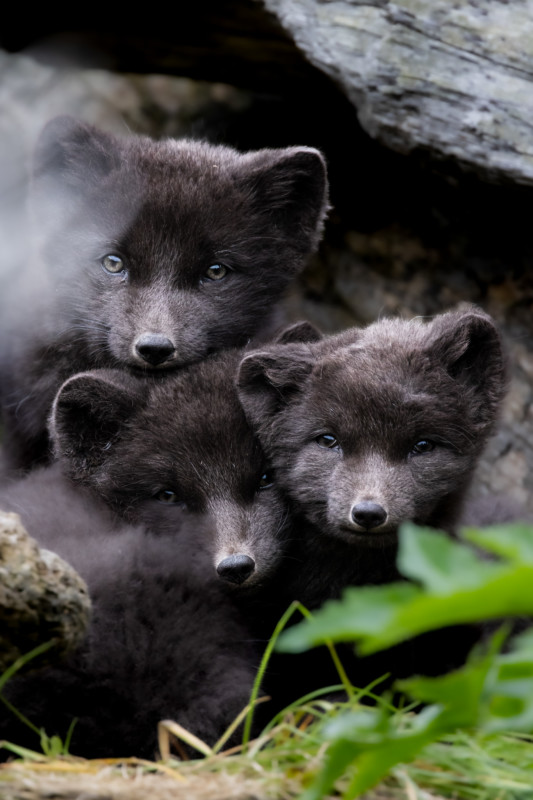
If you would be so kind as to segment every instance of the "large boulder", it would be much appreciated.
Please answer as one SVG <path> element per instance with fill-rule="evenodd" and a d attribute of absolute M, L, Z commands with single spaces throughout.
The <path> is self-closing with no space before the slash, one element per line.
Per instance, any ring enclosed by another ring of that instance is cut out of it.
<path fill-rule="evenodd" d="M 360 122 L 370 135 L 393 149 L 406 153 L 423 147 L 438 157 L 451 157 L 490 180 L 508 180 L 533 185 L 533 0 L 518 0 L 512 3 L 495 0 L 360 0 L 262 0 L 267 9 L 274 13 L 310 61 L 339 84 L 357 108 Z"/>

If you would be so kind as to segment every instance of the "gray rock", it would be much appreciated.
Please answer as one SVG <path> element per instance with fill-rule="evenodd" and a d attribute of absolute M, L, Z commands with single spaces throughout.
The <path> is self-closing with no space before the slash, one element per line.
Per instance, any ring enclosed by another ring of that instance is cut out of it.
<path fill-rule="evenodd" d="M 267 9 L 274 13 L 310 61 L 339 84 L 357 108 L 361 124 L 371 136 L 398 151 L 406 153 L 423 148 L 440 157 L 451 157 L 491 181 L 510 180 L 529 185 L 533 183 L 533 0 L 517 0 L 511 3 L 498 0 L 395 0 L 262 0 Z"/>
<path fill-rule="evenodd" d="M 90 602 L 86 585 L 72 567 L 54 553 L 38 547 L 37 543 L 26 533 L 17 514 L 0 511 L 0 671 L 4 670 L 20 657 L 39 645 L 54 639 L 54 646 L 32 664 L 42 664 L 44 660 L 55 659 L 78 644 L 86 631 L 90 612 Z"/>

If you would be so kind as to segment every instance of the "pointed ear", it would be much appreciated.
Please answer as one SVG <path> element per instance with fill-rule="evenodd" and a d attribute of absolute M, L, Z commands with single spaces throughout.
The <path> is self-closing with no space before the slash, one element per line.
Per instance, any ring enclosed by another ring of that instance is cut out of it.
<path fill-rule="evenodd" d="M 68 472 L 73 478 L 80 479 L 91 473 L 105 461 L 107 452 L 120 437 L 121 430 L 141 404 L 140 387 L 135 380 L 119 371 L 109 370 L 97 370 L 90 372 L 80 373 L 69 379 L 62 385 L 55 398 L 49 420 L 49 431 L 56 457 L 65 463 Z"/>
<path fill-rule="evenodd" d="M 314 359 L 310 350 L 302 344 L 273 346 L 270 350 L 258 351 L 245 357 L 240 364 L 237 375 L 237 387 L 240 400 L 249 421 L 258 432 L 269 427 L 271 419 L 290 402 L 292 398 L 302 390 L 313 368 Z"/>
<path fill-rule="evenodd" d="M 247 187 L 251 203 L 268 215 L 285 237 L 290 237 L 292 244 L 303 252 L 307 252 L 316 248 L 320 240 L 326 215 L 329 209 L 327 172 L 324 157 L 317 149 L 305 147 L 293 147 L 277 150 L 266 149 L 251 154 L 243 160 L 244 169 L 242 178 Z"/>
<path fill-rule="evenodd" d="M 429 357 L 443 366 L 451 377 L 461 385 L 469 400 L 473 418 L 482 426 L 493 424 L 495 420 L 506 389 L 506 366 L 500 334 L 492 318 L 481 309 L 474 306 L 467 306 L 462 309 L 441 315 L 433 321 L 429 344 L 427 350 Z"/>
<path fill-rule="evenodd" d="M 278 344 L 286 344 L 298 342 L 302 343 L 318 341 L 324 337 L 321 332 L 311 323 L 307 321 L 301 321 L 291 325 L 278 332 L 273 341 Z"/>
<path fill-rule="evenodd" d="M 54 118 L 45 126 L 37 142 L 34 154 L 30 200 L 34 222 L 38 225 L 59 227 L 65 224 L 64 217 L 65 210 L 71 212 L 82 197 L 104 177 L 110 173 L 117 165 L 119 153 L 116 141 L 113 136 L 68 116 Z"/>
<path fill-rule="evenodd" d="M 63 182 L 66 186 L 79 188 L 94 177 L 108 174 L 116 165 L 117 154 L 114 137 L 92 126 L 79 121 L 72 117 L 66 115 L 55 118 L 46 124 L 41 133 L 36 145 L 33 164 L 34 182 L 49 179 Z"/>

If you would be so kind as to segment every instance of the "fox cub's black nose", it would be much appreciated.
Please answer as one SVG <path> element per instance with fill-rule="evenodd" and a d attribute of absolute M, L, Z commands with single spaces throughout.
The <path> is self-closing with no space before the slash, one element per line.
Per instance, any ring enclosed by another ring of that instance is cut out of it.
<path fill-rule="evenodd" d="M 160 334 L 143 334 L 135 341 L 135 349 L 137 354 L 145 361 L 153 366 L 157 366 L 165 361 L 175 352 L 175 348 L 172 342 L 166 337 Z"/>
<path fill-rule="evenodd" d="M 255 561 L 249 556 L 242 554 L 236 554 L 224 558 L 217 566 L 217 572 L 221 578 L 229 582 L 240 585 L 246 581 L 255 570 Z"/>
<path fill-rule="evenodd" d="M 387 514 L 384 508 L 377 503 L 370 501 L 362 501 L 354 506 L 351 512 L 352 520 L 358 525 L 368 530 L 378 527 L 386 521 Z"/>

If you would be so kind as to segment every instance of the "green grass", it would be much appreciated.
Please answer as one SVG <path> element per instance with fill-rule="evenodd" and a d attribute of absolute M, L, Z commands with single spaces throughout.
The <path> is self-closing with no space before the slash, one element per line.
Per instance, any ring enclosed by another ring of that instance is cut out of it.
<path fill-rule="evenodd" d="M 482 620 L 486 612 L 497 618 L 517 613 L 533 615 L 533 528 L 514 526 L 466 533 L 469 539 L 491 551 L 494 560 L 480 559 L 468 544 L 453 542 L 437 532 L 406 526 L 401 533 L 399 567 L 411 582 L 380 587 L 349 588 L 341 601 L 329 603 L 312 615 L 296 603 L 288 609 L 272 637 L 259 670 L 250 703 L 224 737 L 213 747 L 200 743 L 172 722 L 160 725 L 161 752 L 166 756 L 164 762 L 144 765 L 146 769 L 176 770 L 181 774 L 215 774 L 222 771 L 258 781 L 261 796 L 292 799 L 317 800 L 328 797 L 356 798 L 367 792 L 404 800 L 450 798 L 457 800 L 516 800 L 533 797 L 533 634 L 526 632 L 505 645 L 509 628 L 503 627 L 457 671 L 437 678 L 411 678 L 396 686 L 413 705 L 395 709 L 388 696 L 374 695 L 378 682 L 362 690 L 351 685 L 334 650 L 335 641 L 351 641 L 369 653 L 439 625 Z M 318 642 L 327 644 L 339 674 L 339 684 L 301 699 L 275 718 L 255 741 L 250 738 L 261 679 L 274 647 L 300 652 Z M 41 746 L 54 763 L 68 751 L 68 742 L 49 738 L 27 721 L 40 738 Z M 173 736 L 185 741 L 203 756 L 186 764 L 171 756 Z M 241 748 L 224 751 L 228 737 L 239 724 L 243 731 Z M 23 752 L 12 743 L 3 745 L 31 762 L 39 754 Z M 287 630 L 283 629 L 297 609 L 306 619 Z M 346 701 L 332 703 L 328 698 L 332 689 L 345 691 Z M 19 667 L 0 679 L 0 700 L 3 686 Z M 411 709 L 422 702 L 423 710 L 416 713 Z M 373 696 L 374 706 L 360 702 Z"/>
<path fill-rule="evenodd" d="M 522 734 L 487 734 L 474 730 L 460 730 L 424 747 L 411 763 L 395 763 L 376 788 L 383 794 L 408 800 L 444 797 L 459 800 L 515 800 L 533 797 L 533 738 Z M 308 795 L 321 771 L 328 745 L 323 736 L 324 728 L 338 718 L 361 710 L 356 701 L 331 704 L 324 700 L 300 705 L 284 716 L 266 735 L 250 745 L 246 753 L 226 757 L 215 756 L 190 763 L 184 773 L 182 762 L 169 762 L 186 775 L 188 771 L 213 773 L 224 771 L 259 780 L 265 796 L 291 799 Z M 334 786 L 318 796 L 350 796 L 350 787 L 357 775 L 357 766 L 351 762 L 336 780 Z M 393 714 L 393 727 L 399 731 L 409 731 L 413 723 L 413 713 L 405 711 Z"/>

